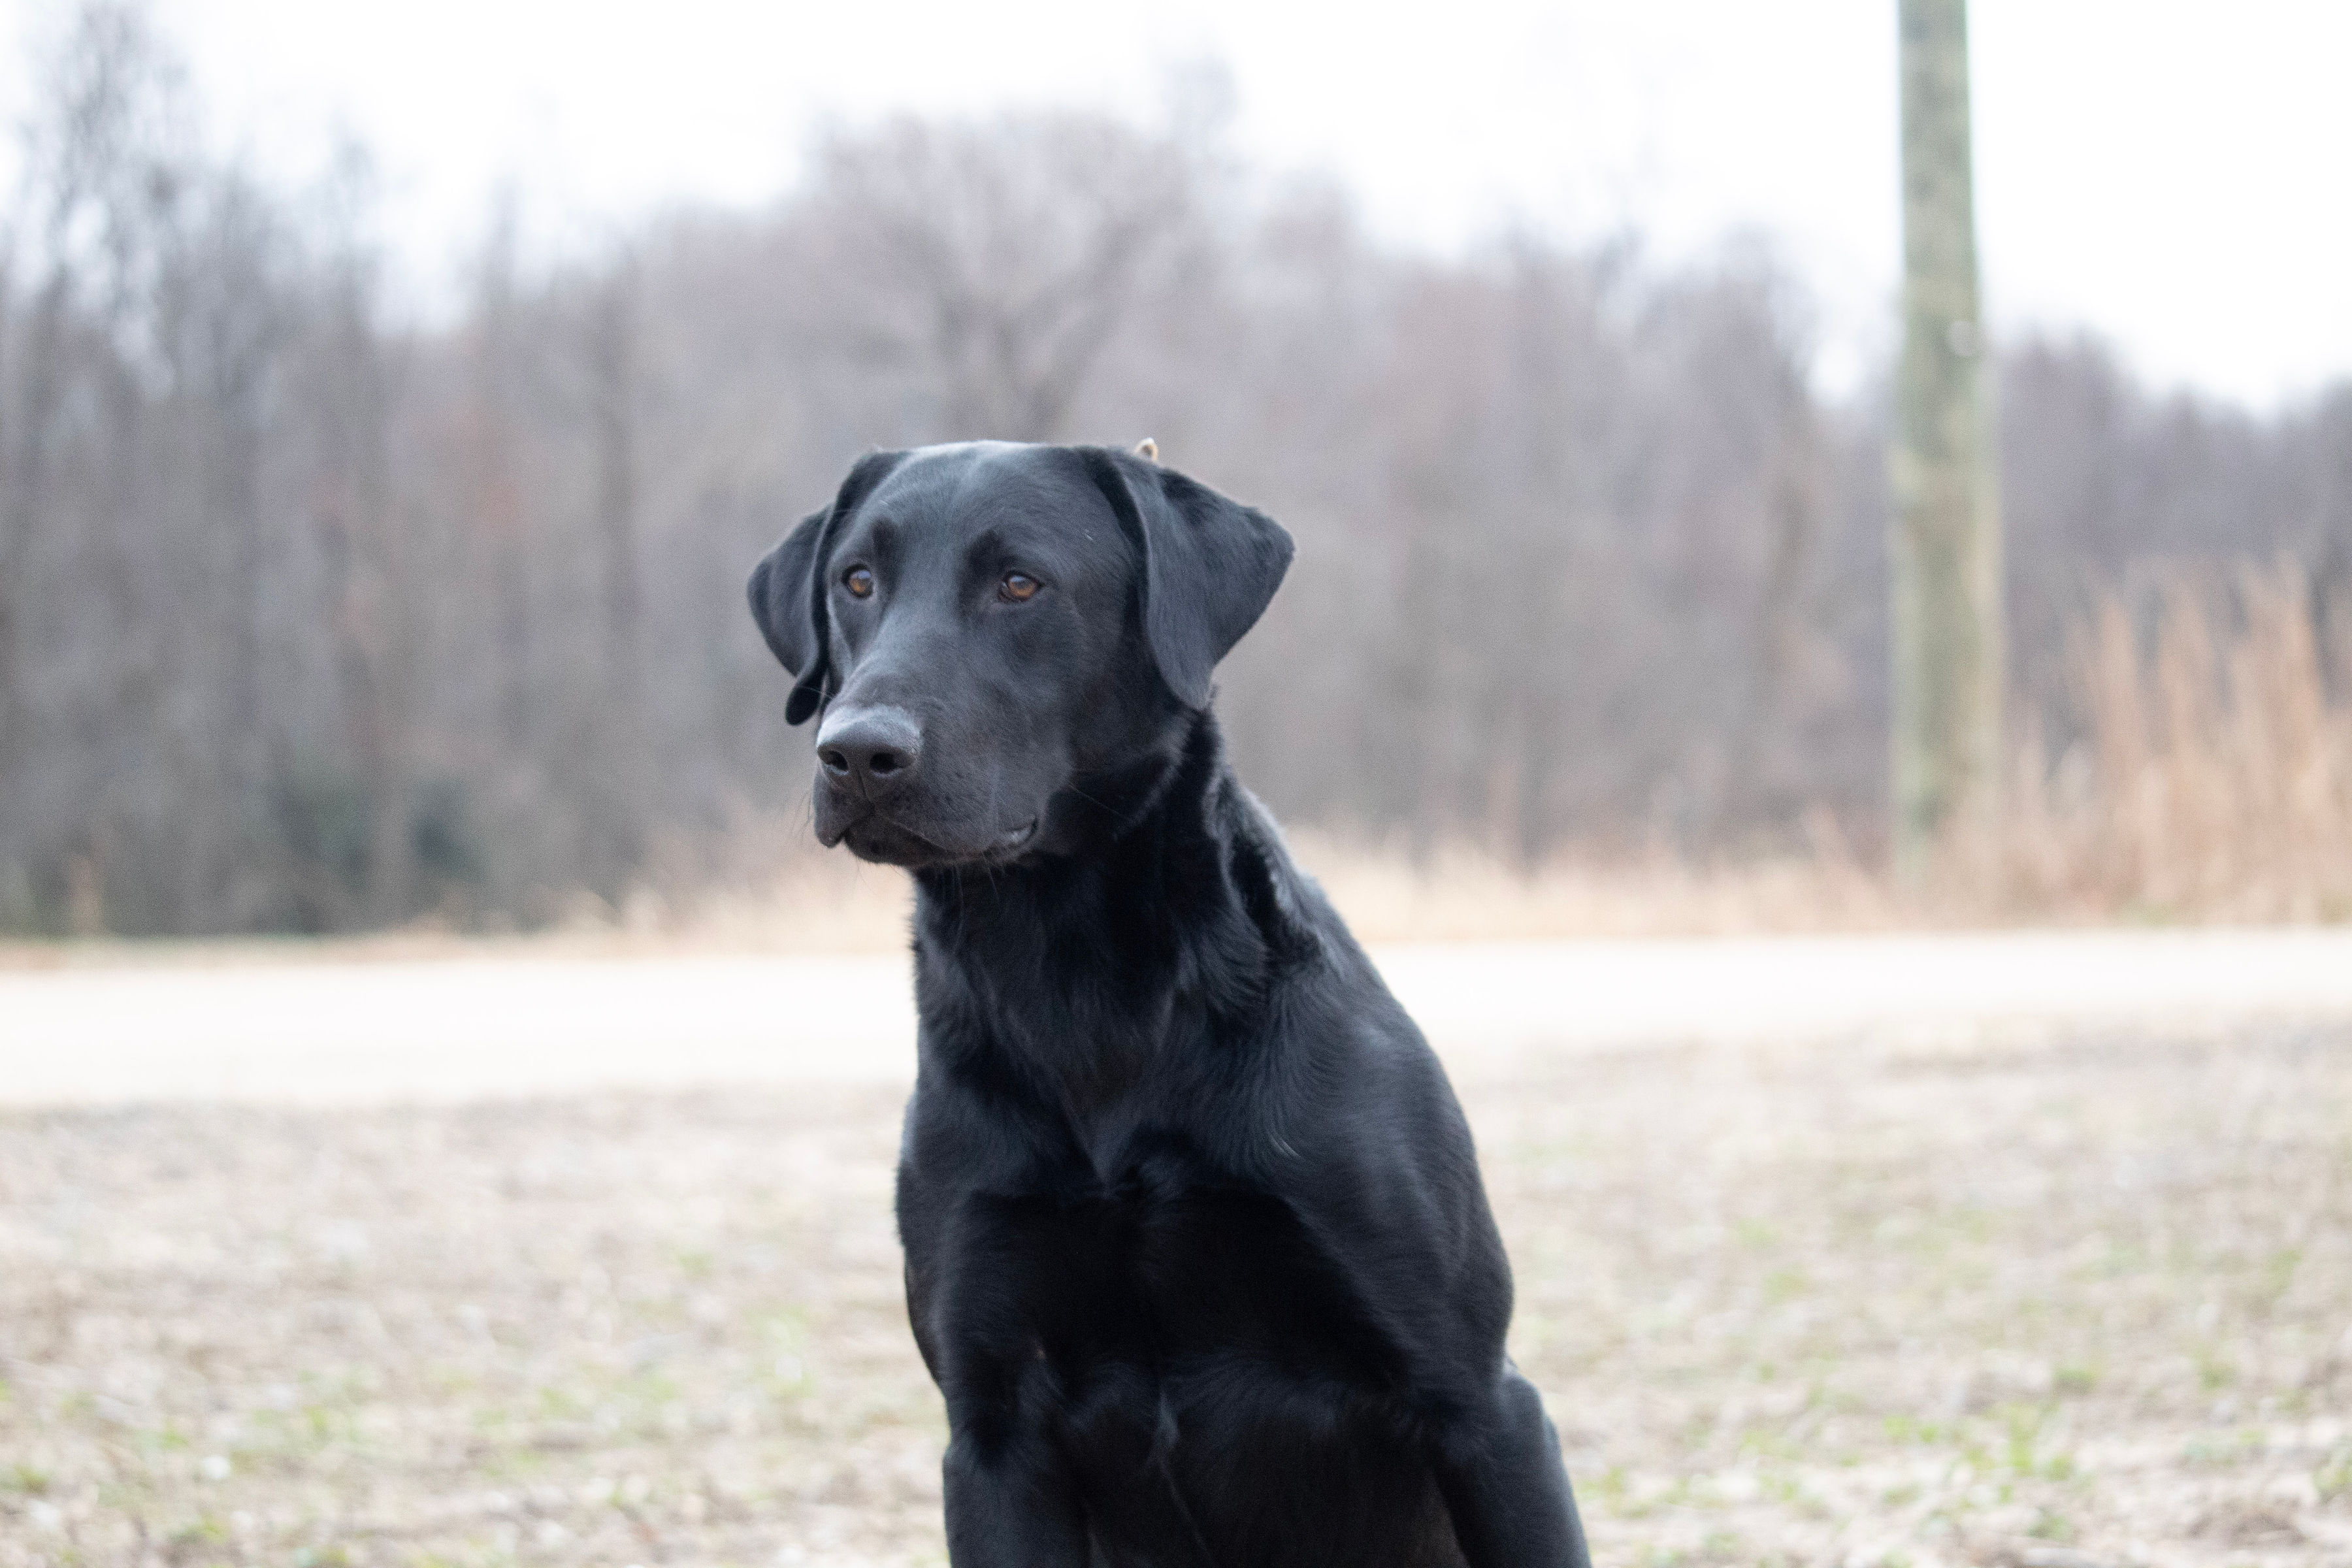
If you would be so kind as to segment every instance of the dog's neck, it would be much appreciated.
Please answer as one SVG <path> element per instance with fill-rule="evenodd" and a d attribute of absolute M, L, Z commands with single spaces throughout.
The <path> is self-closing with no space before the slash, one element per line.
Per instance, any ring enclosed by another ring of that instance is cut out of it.
<path fill-rule="evenodd" d="M 1092 822 L 1080 850 L 1000 868 L 919 872 L 916 950 L 927 1039 L 957 1053 L 997 1054 L 1076 1115 L 1119 1098 L 1187 1042 L 1232 1044 L 1248 1037 L 1270 981 L 1309 938 L 1294 917 L 1293 872 L 1277 838 L 1229 769 L 1215 720 L 1206 711 L 1188 715 L 1148 762 L 1114 777 L 1089 777 L 1081 795 Z"/>

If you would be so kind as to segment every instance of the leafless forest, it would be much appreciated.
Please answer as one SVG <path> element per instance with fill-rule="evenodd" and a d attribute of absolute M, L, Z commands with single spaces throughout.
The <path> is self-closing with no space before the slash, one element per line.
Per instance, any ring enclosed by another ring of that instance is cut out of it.
<path fill-rule="evenodd" d="M 1866 859 L 1882 836 L 1885 680 L 1880 393 L 1830 401 L 1816 391 L 1805 290 L 1762 244 L 1729 243 L 1703 265 L 1661 265 L 1632 236 L 1596 245 L 1511 232 L 1461 259 L 1403 252 L 1368 235 L 1341 190 L 1245 166 L 1220 142 L 1213 104 L 1131 122 L 1045 113 L 842 130 L 764 211 L 674 213 L 560 267 L 525 267 L 510 217 L 488 216 L 457 320 L 423 326 L 394 304 L 362 153 L 315 189 L 278 190 L 204 148 L 173 51 L 131 11 L 98 5 L 43 63 L 0 270 L 0 929 L 139 932 L 360 929 L 415 918 L 529 925 L 578 898 L 751 875 L 742 846 L 803 809 L 806 738 L 782 725 L 783 683 L 740 607 L 746 568 L 866 448 L 975 436 L 1126 442 L 1150 433 L 1170 461 L 1283 518 L 1302 542 L 1291 584 L 1226 674 L 1222 705 L 1247 777 L 1291 821 L 1538 860 L 1570 848 L 1742 854 L 1833 834 Z M 2352 386 L 2263 416 L 2186 396 L 2153 396 L 2095 342 L 2053 339 L 1999 345 L 2014 685 L 2045 778 L 2114 757 L 2094 678 L 2192 600 L 2221 647 L 2283 581 L 2324 701 L 2343 702 L 2352 571 Z"/>

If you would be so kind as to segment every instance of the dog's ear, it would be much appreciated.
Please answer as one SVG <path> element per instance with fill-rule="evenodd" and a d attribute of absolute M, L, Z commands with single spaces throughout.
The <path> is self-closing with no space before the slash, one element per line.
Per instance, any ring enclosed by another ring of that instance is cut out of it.
<path fill-rule="evenodd" d="M 1148 643 L 1167 687 L 1188 707 L 1200 709 L 1209 702 L 1214 667 L 1257 621 L 1282 581 L 1295 552 L 1291 536 L 1264 512 L 1237 503 L 1187 477 L 1129 452 L 1088 448 L 1089 468 L 1142 553 L 1145 568 L 1143 613 Z"/>
<path fill-rule="evenodd" d="M 798 679 L 787 701 L 786 718 L 794 726 L 803 721 L 817 703 L 826 672 L 824 595 L 812 585 L 834 509 L 829 505 L 808 516 L 754 567 L 747 587 L 751 615 L 772 654 Z"/>
<path fill-rule="evenodd" d="M 820 575 L 837 528 L 907 455 L 902 451 L 870 453 L 855 464 L 832 503 L 804 518 L 753 570 L 747 587 L 751 614 L 769 647 L 796 680 L 786 704 L 786 721 L 798 726 L 821 706 L 836 684 L 830 665 L 830 633 L 826 608 L 828 585 Z"/>

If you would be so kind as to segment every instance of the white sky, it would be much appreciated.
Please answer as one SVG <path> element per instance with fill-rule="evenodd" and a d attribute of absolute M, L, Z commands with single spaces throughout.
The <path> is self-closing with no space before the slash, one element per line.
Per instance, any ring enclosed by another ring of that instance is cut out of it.
<path fill-rule="evenodd" d="M 1667 256 L 1691 255 L 1740 227 L 1773 234 L 1822 304 L 1824 380 L 1841 384 L 1890 343 L 1897 254 L 1893 0 L 1455 0 L 1446 6 L 1340 7 L 1292 0 L 982 0 L 963 5 L 549 0 L 153 0 L 160 21 L 187 52 L 220 134 L 290 178 L 315 174 L 339 126 L 373 147 L 388 186 L 385 231 L 425 296 L 482 231 L 495 190 L 510 184 L 541 245 L 577 244 L 666 199 L 759 203 L 790 181 L 810 127 L 823 118 L 1060 101 L 1156 115 L 1168 67 L 1210 56 L 1223 60 L 1239 92 L 1234 142 L 1263 164 L 1328 169 L 1354 189 L 1383 233 L 1451 248 L 1517 216 L 1579 236 L 1633 222 Z M 2113 338 L 2147 376 L 2266 403 L 2352 373 L 2352 5 L 2344 0 L 1979 0 L 1972 8 L 1981 245 L 1994 328 L 2083 324 Z M 23 36 L 53 25 L 54 6 L 1 0 Z"/>

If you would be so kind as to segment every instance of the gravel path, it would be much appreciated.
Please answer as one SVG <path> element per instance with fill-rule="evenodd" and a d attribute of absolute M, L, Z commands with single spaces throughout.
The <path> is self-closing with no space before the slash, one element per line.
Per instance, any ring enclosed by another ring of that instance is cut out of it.
<path fill-rule="evenodd" d="M 910 1082 L 913 1019 L 904 956 L 471 959 L 432 962 L 121 964 L 0 969 L 0 1104 L 115 1103 L 191 1099 L 352 1103 L 749 1084 Z M 2352 1019 L 2352 930 L 2057 933 L 1447 945 L 1379 950 L 1389 980 L 1459 1074 L 1477 1074 L 1519 1058 L 1643 1043 L 1813 1038 L 1861 1029 L 1917 1029 L 2033 1021 L 2086 1026 L 2216 1025 L 2252 1018 Z"/>

